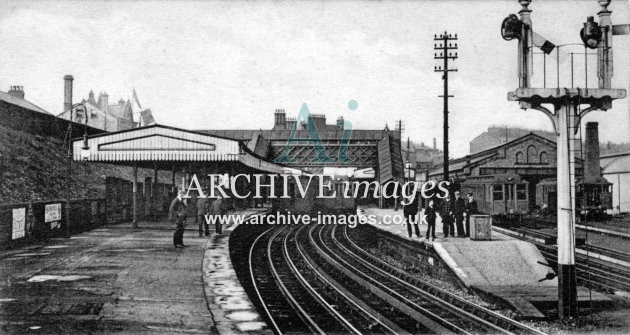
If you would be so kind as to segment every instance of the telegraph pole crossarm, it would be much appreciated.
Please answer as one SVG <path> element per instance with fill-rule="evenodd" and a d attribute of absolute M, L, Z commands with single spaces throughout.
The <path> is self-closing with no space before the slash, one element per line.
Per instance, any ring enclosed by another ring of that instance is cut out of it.
<path fill-rule="evenodd" d="M 444 82 L 444 94 L 437 96 L 443 98 L 444 103 L 443 112 L 444 123 L 443 128 L 444 140 L 443 145 L 444 149 L 443 168 L 443 180 L 448 181 L 449 179 L 449 148 L 448 131 L 449 127 L 448 120 L 448 98 L 455 96 L 448 94 L 448 72 L 457 72 L 457 68 L 449 68 L 448 61 L 451 60 L 453 61 L 458 58 L 457 52 L 452 51 L 458 49 L 457 43 L 452 41 L 458 41 L 457 34 L 452 35 L 445 31 L 443 34 L 437 35 L 434 36 L 434 48 L 436 51 L 434 54 L 434 59 L 439 60 L 443 60 L 443 65 L 439 66 L 435 66 L 434 71 L 443 73 L 442 78 Z"/>

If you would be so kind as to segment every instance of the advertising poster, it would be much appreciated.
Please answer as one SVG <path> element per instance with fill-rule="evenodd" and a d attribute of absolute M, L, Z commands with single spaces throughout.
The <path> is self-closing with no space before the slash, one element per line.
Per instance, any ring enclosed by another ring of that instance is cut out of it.
<path fill-rule="evenodd" d="M 60 227 L 61 213 L 61 205 L 62 204 L 59 203 L 55 204 L 50 204 L 45 206 L 45 222 L 48 223 L 50 222 L 50 227 L 51 229 L 55 229 Z"/>
<path fill-rule="evenodd" d="M 12 239 L 24 238 L 25 234 L 25 228 L 26 208 L 14 208 L 12 211 Z"/>

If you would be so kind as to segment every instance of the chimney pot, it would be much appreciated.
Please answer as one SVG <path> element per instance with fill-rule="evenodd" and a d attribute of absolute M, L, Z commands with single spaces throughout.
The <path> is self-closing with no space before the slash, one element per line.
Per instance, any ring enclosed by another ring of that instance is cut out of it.
<path fill-rule="evenodd" d="M 23 86 L 13 85 L 14 86 L 10 86 L 10 91 L 9 89 L 8 94 L 12 96 L 20 99 L 24 99 L 25 94 L 24 93 Z"/>

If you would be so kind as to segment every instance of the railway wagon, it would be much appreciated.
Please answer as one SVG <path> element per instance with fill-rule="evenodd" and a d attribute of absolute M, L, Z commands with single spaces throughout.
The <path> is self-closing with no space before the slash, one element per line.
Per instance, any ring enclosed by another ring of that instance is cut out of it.
<path fill-rule="evenodd" d="M 301 188 L 306 191 L 303 197 L 301 193 L 300 187 L 294 179 L 289 180 L 287 187 L 290 198 L 280 198 L 272 199 L 274 210 L 299 214 L 305 214 L 316 215 L 320 212 L 325 214 L 338 213 L 356 212 L 356 203 L 354 197 L 344 197 L 345 188 L 348 178 L 338 178 L 326 177 L 323 183 L 333 185 L 330 189 L 324 187 L 323 197 L 319 197 L 319 187 L 317 177 L 313 179 L 307 188 L 308 178 L 300 178 Z M 276 188 L 281 190 L 282 184 L 277 184 Z M 348 194 L 352 194 L 353 190 L 351 189 Z"/>
<path fill-rule="evenodd" d="M 591 217 L 595 219 L 601 219 L 606 215 L 607 211 L 612 210 L 612 184 L 600 177 L 594 181 L 588 182 L 582 182 L 581 178 L 576 181 L 576 205 L 578 212 L 584 217 Z M 541 181 L 536 188 L 536 206 L 542 208 L 545 206 L 553 213 L 557 205 L 557 185 L 555 177 Z"/>
<path fill-rule="evenodd" d="M 478 210 L 482 213 L 492 215 L 511 213 L 520 213 L 524 214 L 529 213 L 530 209 L 529 204 L 529 182 L 520 178 L 518 174 L 500 174 L 498 175 L 493 175 L 469 177 L 464 180 L 459 182 L 459 188 L 463 197 L 468 193 L 472 193 L 477 201 L 478 205 Z"/>

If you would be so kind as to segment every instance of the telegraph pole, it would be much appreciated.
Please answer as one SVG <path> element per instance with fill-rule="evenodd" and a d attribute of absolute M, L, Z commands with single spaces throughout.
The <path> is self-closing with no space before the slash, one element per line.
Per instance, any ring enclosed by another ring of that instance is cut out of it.
<path fill-rule="evenodd" d="M 453 61 L 458 58 L 457 52 L 451 52 L 451 50 L 457 50 L 457 42 L 453 43 L 452 41 L 457 41 L 457 33 L 453 36 L 445 31 L 443 34 L 437 35 L 434 36 L 434 48 L 435 50 L 434 59 L 443 59 L 443 65 L 435 66 L 434 72 L 443 72 L 443 78 L 444 88 L 443 95 L 438 96 L 443 98 L 443 142 L 444 153 L 443 174 L 444 172 L 443 180 L 448 181 L 449 177 L 449 149 L 448 131 L 449 127 L 448 118 L 448 98 L 454 96 L 448 94 L 448 72 L 457 72 L 457 68 L 448 68 L 448 63 L 449 59 Z"/>

